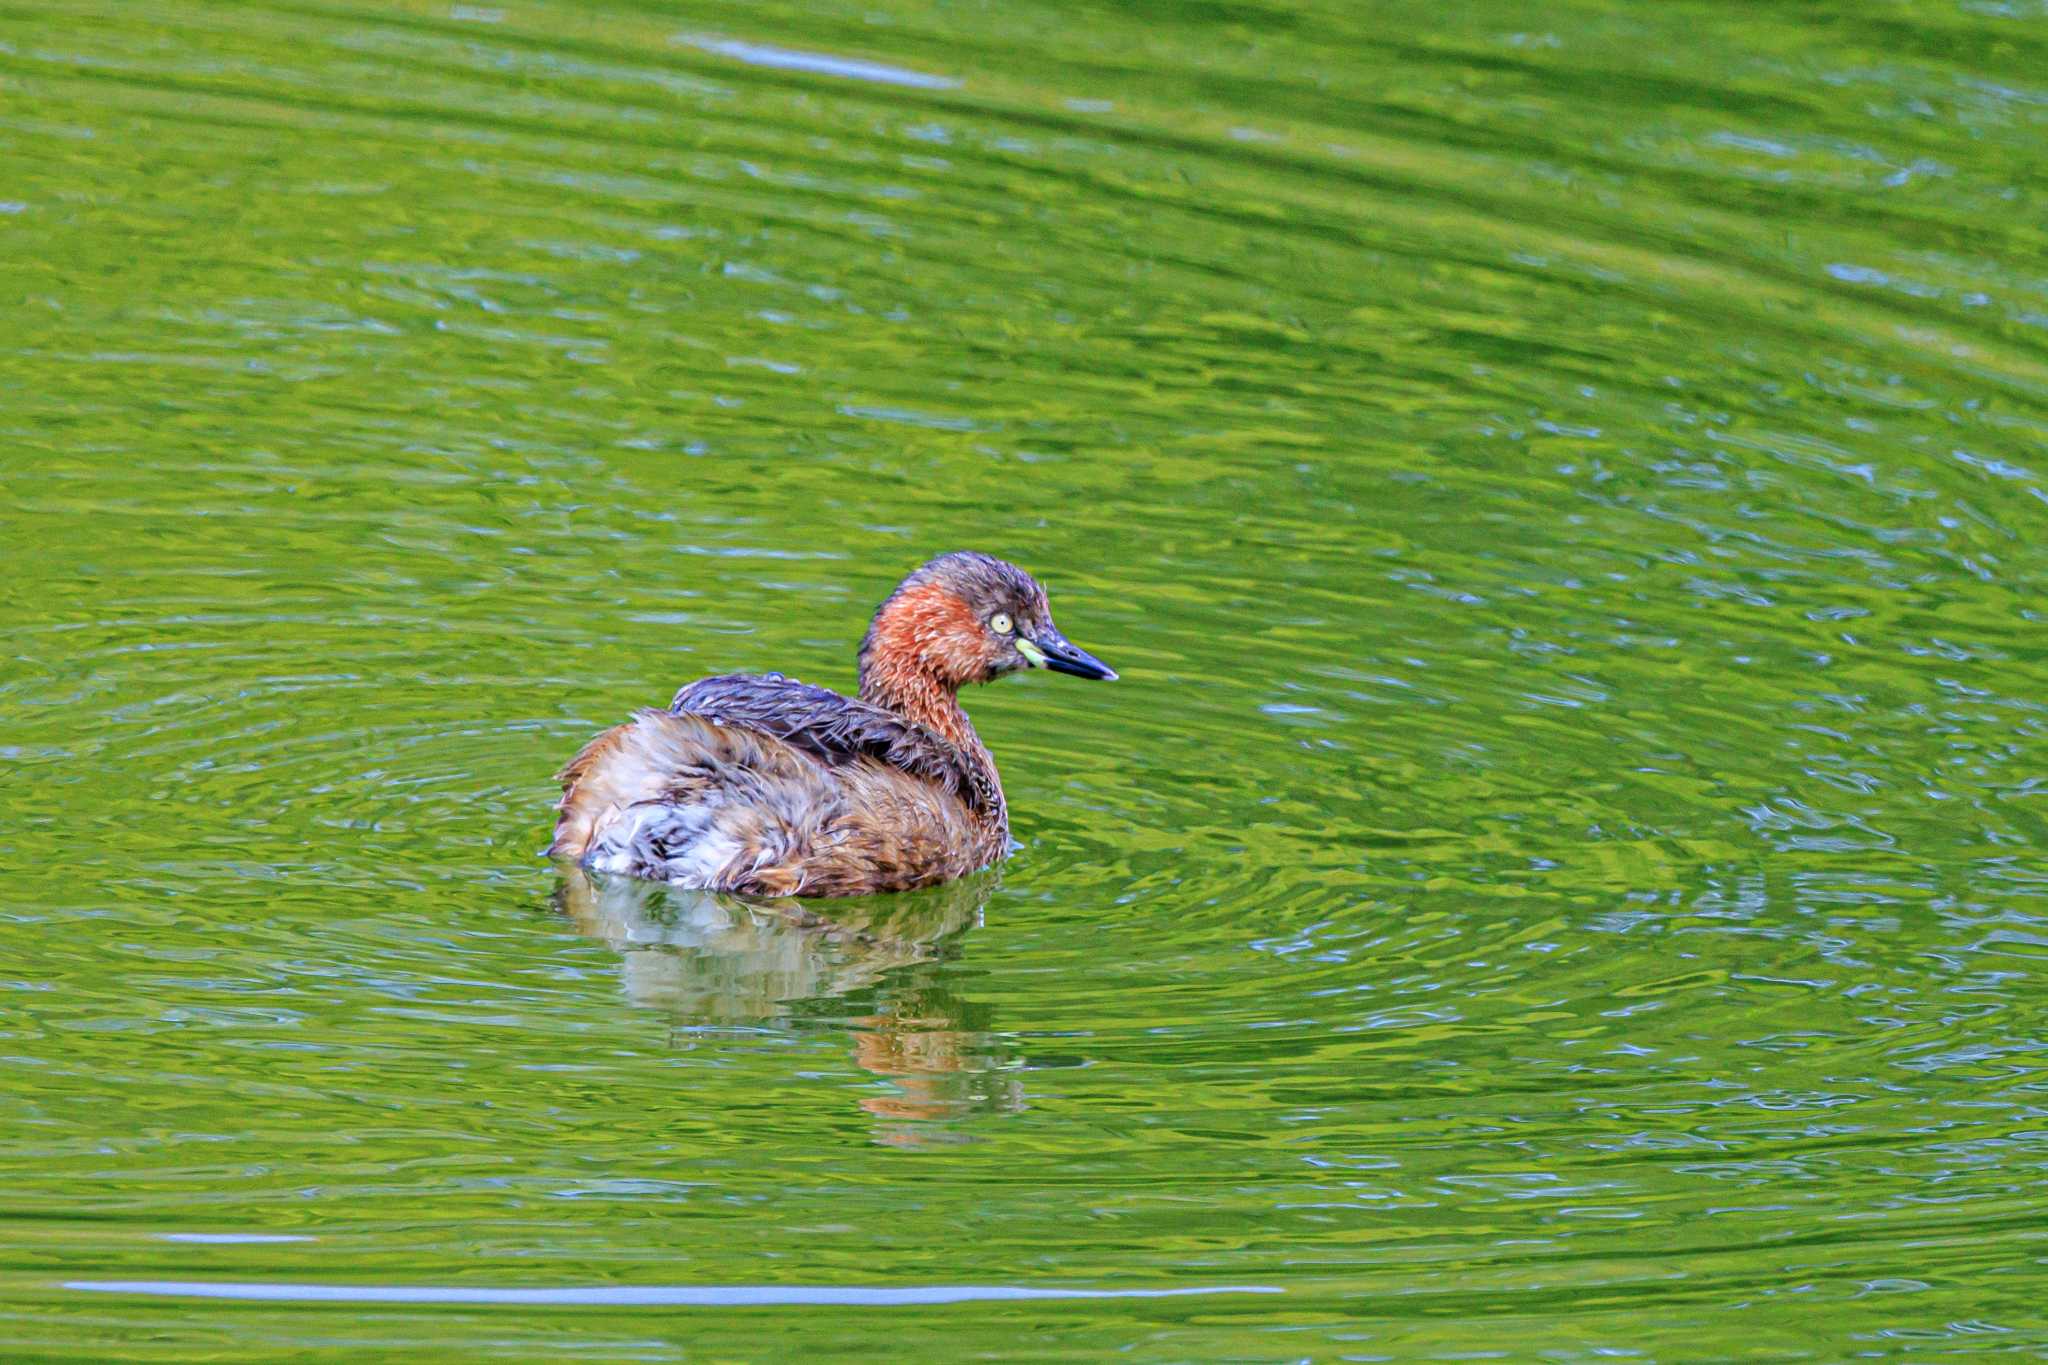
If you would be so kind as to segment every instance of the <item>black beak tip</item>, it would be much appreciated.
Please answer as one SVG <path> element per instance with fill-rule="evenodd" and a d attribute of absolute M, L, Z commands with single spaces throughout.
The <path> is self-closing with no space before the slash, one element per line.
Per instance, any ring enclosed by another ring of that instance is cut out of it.
<path fill-rule="evenodd" d="M 1035 642 L 1043 656 L 1043 666 L 1049 670 L 1091 680 L 1113 681 L 1118 678 L 1117 672 L 1092 655 L 1061 637 L 1040 639 Z"/>

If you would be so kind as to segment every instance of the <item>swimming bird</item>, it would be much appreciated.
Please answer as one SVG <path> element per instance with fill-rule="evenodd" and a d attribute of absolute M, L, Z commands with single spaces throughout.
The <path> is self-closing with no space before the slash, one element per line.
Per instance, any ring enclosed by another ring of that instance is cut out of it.
<path fill-rule="evenodd" d="M 710 676 L 682 687 L 666 711 L 647 709 L 593 739 L 556 775 L 564 790 L 550 853 L 596 868 L 700 889 L 772 896 L 838 896 L 910 889 L 949 880 L 997 861 L 1008 848 L 1008 812 L 996 765 L 957 700 L 958 689 L 1030 667 L 1113 681 L 1116 672 L 1066 638 L 1053 622 L 1044 588 L 1021 568 L 982 553 L 956 551 L 931 560 L 908 575 L 876 611 L 858 651 L 858 699 L 776 674 Z"/>

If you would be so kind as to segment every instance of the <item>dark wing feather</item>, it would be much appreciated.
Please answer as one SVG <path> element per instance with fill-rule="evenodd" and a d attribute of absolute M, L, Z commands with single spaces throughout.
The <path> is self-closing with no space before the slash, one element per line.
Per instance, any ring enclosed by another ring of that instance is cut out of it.
<path fill-rule="evenodd" d="M 887 710 L 775 673 L 764 675 L 723 675 L 701 679 L 678 690 L 669 710 L 767 734 L 831 764 L 843 764 L 866 756 L 941 786 L 976 809 L 986 809 L 993 799 L 984 780 L 951 745 L 934 733 Z"/>

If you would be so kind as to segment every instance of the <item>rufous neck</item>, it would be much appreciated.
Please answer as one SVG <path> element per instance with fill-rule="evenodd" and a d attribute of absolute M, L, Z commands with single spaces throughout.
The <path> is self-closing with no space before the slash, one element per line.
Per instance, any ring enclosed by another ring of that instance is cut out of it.
<path fill-rule="evenodd" d="M 859 698 L 864 702 L 887 709 L 935 733 L 961 749 L 978 750 L 981 746 L 974 728 L 958 702 L 956 690 L 925 670 L 910 668 L 869 667 L 865 661 L 860 675 Z"/>
<path fill-rule="evenodd" d="M 992 840 L 993 857 L 1007 835 L 1007 809 L 996 764 L 957 700 L 957 690 L 926 670 L 903 666 L 890 667 L 865 650 L 861 658 L 859 700 L 889 711 L 939 736 L 958 751 L 972 772 L 963 793 Z"/>

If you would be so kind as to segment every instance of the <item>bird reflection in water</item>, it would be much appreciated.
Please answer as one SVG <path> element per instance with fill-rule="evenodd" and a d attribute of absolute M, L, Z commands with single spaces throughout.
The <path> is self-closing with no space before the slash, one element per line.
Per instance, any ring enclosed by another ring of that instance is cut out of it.
<path fill-rule="evenodd" d="M 832 901 L 750 900 L 565 867 L 556 902 L 579 930 L 620 950 L 625 994 L 634 1005 L 664 1012 L 679 1026 L 836 1024 L 850 1031 L 856 1064 L 889 1083 L 889 1093 L 865 1096 L 859 1105 L 881 1122 L 875 1138 L 891 1145 L 918 1146 L 961 1139 L 943 1125 L 975 1113 L 1019 1111 L 1025 1106 L 1018 1061 L 989 1027 L 989 1009 L 948 989 L 944 965 L 980 917 L 998 882 L 993 871 L 920 892 Z M 852 1015 L 818 1007 L 841 997 L 861 1011 Z"/>

